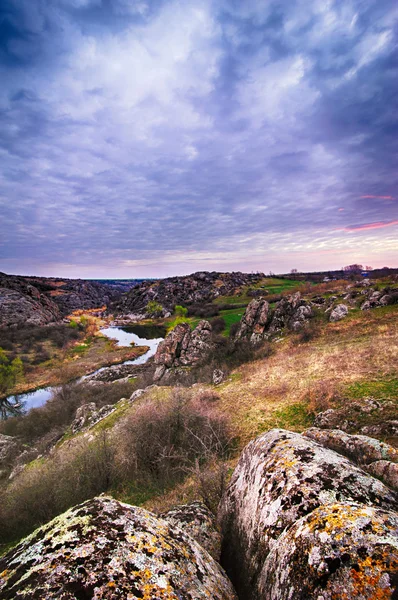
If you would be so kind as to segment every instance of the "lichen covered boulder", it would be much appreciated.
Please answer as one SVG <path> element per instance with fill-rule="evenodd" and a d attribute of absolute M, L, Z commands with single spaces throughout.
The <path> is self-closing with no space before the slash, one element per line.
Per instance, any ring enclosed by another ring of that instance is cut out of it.
<path fill-rule="evenodd" d="M 269 598 L 273 600 L 294 600 L 311 599 L 334 600 L 392 600 L 397 592 L 398 552 L 398 515 L 391 512 L 356 504 L 335 504 L 320 507 L 301 519 L 279 537 L 278 542 L 271 551 L 258 579 L 256 598 Z"/>
<path fill-rule="evenodd" d="M 66 600 L 89 598 L 95 600 L 125 598 L 131 600 L 138 598 L 146 600 L 175 600 L 189 598 L 193 600 L 235 600 L 236 596 L 230 583 L 221 568 L 201 546 L 179 528 L 143 509 L 127 505 L 106 497 L 98 497 L 73 508 L 37 530 L 18 545 L 0 560 L 0 596 L 3 600 L 32 599 L 59 599 Z"/>
<path fill-rule="evenodd" d="M 397 494 L 340 455 L 301 435 L 283 430 L 272 430 L 249 443 L 243 452 L 220 507 L 220 518 L 223 536 L 222 560 L 239 594 L 247 600 L 256 598 L 258 578 L 270 551 L 275 547 L 282 532 L 301 518 L 323 505 L 348 502 L 356 502 L 389 510 L 396 509 L 398 498 Z"/>
<path fill-rule="evenodd" d="M 216 524 L 214 515 L 209 510 L 203 503 L 199 501 L 177 506 L 160 516 L 170 523 L 179 527 L 186 533 L 192 537 L 218 561 L 220 557 L 221 547 L 221 536 Z"/>

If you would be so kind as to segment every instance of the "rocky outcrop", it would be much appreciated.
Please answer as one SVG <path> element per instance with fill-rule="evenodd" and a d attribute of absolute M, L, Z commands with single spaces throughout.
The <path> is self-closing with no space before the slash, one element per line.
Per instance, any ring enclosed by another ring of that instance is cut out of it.
<path fill-rule="evenodd" d="M 296 293 L 280 300 L 276 305 L 268 331 L 271 334 L 275 333 L 287 327 L 289 329 L 296 331 L 300 330 L 313 315 L 313 311 L 310 304 L 306 301 L 302 299 L 300 292 L 296 292 Z"/>
<path fill-rule="evenodd" d="M 156 281 L 146 281 L 136 286 L 112 305 L 112 310 L 117 314 L 138 313 L 144 314 L 149 302 L 154 301 L 158 303 L 167 310 L 172 311 L 175 305 L 200 304 L 211 302 L 217 297 L 232 295 L 241 291 L 243 286 L 254 285 L 261 281 L 265 277 L 263 273 L 247 274 L 239 272 L 226 273 L 212 272 L 198 272 L 188 276 L 168 278 Z"/>
<path fill-rule="evenodd" d="M 124 379 L 137 376 L 141 374 L 146 370 L 146 366 L 143 364 L 139 365 L 135 364 L 118 364 L 108 367 L 104 367 L 96 372 L 85 377 L 85 382 L 96 382 L 107 383 Z"/>
<path fill-rule="evenodd" d="M 13 464 L 15 458 L 21 453 L 23 448 L 22 444 L 19 440 L 14 437 L 2 434 L 0 434 L 0 477 L 8 475 L 10 469 Z"/>
<path fill-rule="evenodd" d="M 115 405 L 106 405 L 97 410 L 96 403 L 92 402 L 81 405 L 77 410 L 74 421 L 71 426 L 72 433 L 80 432 L 87 428 L 91 427 L 103 419 L 116 410 Z"/>
<path fill-rule="evenodd" d="M 248 339 L 253 345 L 257 344 L 263 340 L 265 335 L 269 312 L 269 303 L 262 298 L 251 300 L 247 307 L 240 324 L 239 328 L 236 334 L 236 339 Z"/>
<path fill-rule="evenodd" d="M 192 332 L 189 323 L 182 323 L 177 325 L 158 346 L 155 356 L 156 371 L 153 380 L 158 381 L 165 375 L 168 370 L 198 365 L 206 359 L 213 349 L 212 337 L 212 327 L 208 321 L 202 320 Z"/>
<path fill-rule="evenodd" d="M 27 324 L 41 326 L 60 319 L 61 315 L 57 304 L 47 297 L 36 287 L 22 278 L 14 276 L 9 276 L 0 272 L 0 326 L 19 326 Z"/>
<path fill-rule="evenodd" d="M 343 304 L 339 304 L 331 311 L 329 319 L 330 322 L 335 322 L 340 320 L 346 317 L 348 313 L 348 307 Z"/>
<path fill-rule="evenodd" d="M 179 528 L 143 509 L 127 505 L 105 497 L 97 497 L 73 508 L 37 530 L 0 559 L 0 597 L 5 600 L 40 598 L 40 600 L 57 599 L 67 600 L 90 598 L 94 600 L 123 598 L 162 599 L 189 598 L 193 600 L 235 600 L 236 596 L 230 583 L 221 568 L 201 546 Z"/>
<path fill-rule="evenodd" d="M 52 278 L 15 276 L 0 273 L 0 326 L 17 326 L 28 324 L 39 326 L 58 321 L 64 316 L 77 309 L 84 309 L 99 308 L 108 304 L 120 296 L 120 292 L 102 283 L 80 280 L 64 280 Z"/>
<path fill-rule="evenodd" d="M 379 460 L 386 460 L 398 463 L 398 450 L 386 443 L 370 437 L 362 435 L 351 435 L 339 430 L 322 430 L 314 427 L 305 431 L 304 435 L 309 438 L 312 439 L 325 447 L 329 448 L 347 457 L 357 464 L 363 466 Z"/>
<path fill-rule="evenodd" d="M 285 550 L 290 544 L 293 553 L 296 543 L 294 535 L 301 519 L 314 517 L 317 509 L 324 510 L 331 524 L 333 520 L 333 505 L 358 504 L 364 510 L 369 507 L 387 510 L 396 510 L 398 495 L 345 458 L 313 441 L 298 434 L 281 430 L 272 430 L 251 442 L 243 452 L 221 504 L 220 517 L 223 536 L 222 561 L 235 584 L 240 597 L 250 600 L 267 597 L 277 600 L 284 598 L 291 600 L 313 597 L 301 593 L 298 588 L 290 597 L 286 590 L 267 596 L 262 595 L 269 586 L 275 585 L 272 573 L 283 580 L 287 562 L 276 563 L 273 554 L 283 541 Z M 365 547 L 363 558 L 364 562 L 357 572 L 359 578 L 367 578 L 366 568 L 384 573 L 384 585 L 391 590 L 392 585 L 388 575 L 391 571 L 385 555 L 378 555 L 378 566 L 373 561 L 376 554 L 368 554 Z M 322 543 L 328 539 L 321 534 L 317 543 L 321 548 L 312 547 L 320 571 L 312 574 L 315 579 L 326 575 L 326 584 L 333 573 L 326 560 L 322 570 L 320 557 L 327 554 L 327 548 L 322 549 Z M 332 578 L 325 599 L 340 598 Z M 349 567 L 356 569 L 357 563 L 350 557 L 362 552 L 358 546 L 350 549 Z M 310 565 L 303 563 L 290 564 L 289 569 L 308 571 Z M 375 548 L 382 539 L 383 533 L 389 531 L 394 535 L 393 527 L 382 531 L 380 539 L 376 538 L 373 543 Z M 340 551 L 343 547 L 337 537 L 333 542 Z M 285 579 L 283 586 L 293 586 L 294 582 Z M 359 529 L 353 539 L 359 539 Z M 377 512 L 377 519 L 383 512 Z"/>
<path fill-rule="evenodd" d="M 167 512 L 159 515 L 173 525 L 177 526 L 197 541 L 203 548 L 207 550 L 216 561 L 219 561 L 221 549 L 221 536 L 216 524 L 214 515 L 209 510 L 202 502 L 191 502 L 193 503 L 177 506 Z"/>

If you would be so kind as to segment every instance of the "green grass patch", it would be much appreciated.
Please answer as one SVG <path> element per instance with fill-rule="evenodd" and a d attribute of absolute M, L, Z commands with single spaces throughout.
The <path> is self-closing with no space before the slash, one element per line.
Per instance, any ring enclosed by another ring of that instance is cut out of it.
<path fill-rule="evenodd" d="M 226 325 L 225 329 L 222 333 L 222 335 L 229 336 L 231 325 L 240 321 L 245 311 L 244 307 L 243 308 L 236 309 L 226 310 L 220 311 L 220 317 L 222 317 Z"/>
<path fill-rule="evenodd" d="M 369 396 L 381 399 L 398 399 L 398 378 L 393 378 L 391 379 L 387 379 L 368 381 L 360 381 L 346 386 L 344 390 L 345 394 L 354 399 L 358 399 Z"/>

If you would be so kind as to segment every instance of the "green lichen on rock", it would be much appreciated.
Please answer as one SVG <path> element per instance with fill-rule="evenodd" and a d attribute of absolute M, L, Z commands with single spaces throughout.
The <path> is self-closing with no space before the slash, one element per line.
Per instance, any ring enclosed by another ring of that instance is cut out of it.
<path fill-rule="evenodd" d="M 210 598 L 217 600 L 237 600 L 232 586 L 220 567 L 202 547 L 177 527 L 143 509 L 130 506 L 106 497 L 99 497 L 76 506 L 39 529 L 19 544 L 0 560 L 0 597 L 5 600 L 28 599 L 36 598 L 42 600 L 55 598 L 65 600 L 92 598 L 93 600 L 122 598 L 152 600 L 177 600 L 184 598 L 199 600 Z"/>

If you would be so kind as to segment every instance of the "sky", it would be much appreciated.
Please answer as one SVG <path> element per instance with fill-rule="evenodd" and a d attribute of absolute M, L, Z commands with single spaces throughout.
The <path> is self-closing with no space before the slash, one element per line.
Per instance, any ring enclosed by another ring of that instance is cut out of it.
<path fill-rule="evenodd" d="M 199 270 L 285 272 L 333 269 L 357 262 L 375 267 L 398 265 L 398 3 L 390 0 L 0 0 L 0 270 L 10 273 L 70 277 L 159 277 L 190 273 Z"/>

